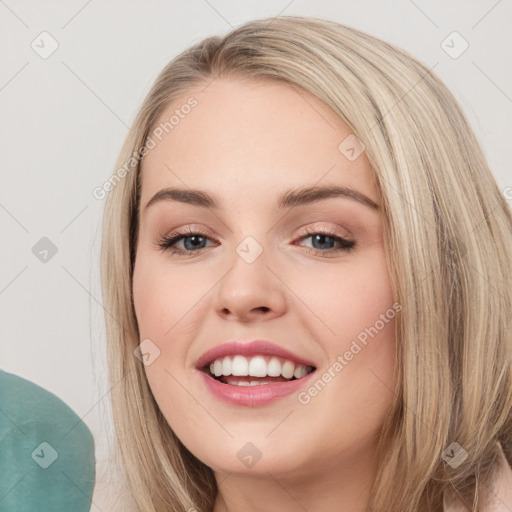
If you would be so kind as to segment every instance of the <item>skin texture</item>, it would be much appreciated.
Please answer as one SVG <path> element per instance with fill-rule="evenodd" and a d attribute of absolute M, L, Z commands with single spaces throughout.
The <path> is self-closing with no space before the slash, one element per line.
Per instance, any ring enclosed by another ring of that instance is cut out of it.
<path fill-rule="evenodd" d="M 155 399 L 174 432 L 195 456 L 214 470 L 220 488 L 213 511 L 364 511 L 375 474 L 375 452 L 377 436 L 393 398 L 395 355 L 394 319 L 389 320 L 307 405 L 299 402 L 295 393 L 263 407 L 242 407 L 222 402 L 209 393 L 193 365 L 204 352 L 227 341 L 266 339 L 314 362 L 319 377 L 347 351 L 357 336 L 392 308 L 393 298 L 383 242 L 383 213 L 347 197 L 335 197 L 280 212 L 275 204 L 280 193 L 295 187 L 336 184 L 359 190 L 379 205 L 379 195 L 374 174 L 364 153 L 351 162 L 337 147 L 352 131 L 325 105 L 310 94 L 284 83 L 218 77 L 206 88 L 198 86 L 170 105 L 161 119 L 166 121 L 192 94 L 199 104 L 143 159 L 139 234 L 133 282 L 134 303 L 141 339 L 149 338 L 160 350 L 159 358 L 144 368 Z M 201 189 L 220 197 L 224 207 L 216 211 L 174 201 L 161 201 L 142 211 L 156 192 L 170 186 Z M 196 251 L 188 257 L 159 249 L 158 241 L 175 230 L 189 227 L 207 234 L 203 240 L 180 239 L 174 247 Z M 249 265 L 235 250 L 246 236 L 252 236 L 262 247 L 263 253 Z M 331 239 L 316 239 L 303 230 L 332 231 L 357 243 L 350 252 L 330 250 L 341 246 Z M 261 460 L 247 468 L 236 454 L 249 441 L 261 451 Z"/>

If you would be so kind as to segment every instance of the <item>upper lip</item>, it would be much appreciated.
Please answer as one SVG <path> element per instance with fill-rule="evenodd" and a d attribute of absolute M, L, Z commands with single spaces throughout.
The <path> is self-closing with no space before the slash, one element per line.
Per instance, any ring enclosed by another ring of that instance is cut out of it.
<path fill-rule="evenodd" d="M 275 356 L 283 358 L 302 365 L 315 367 L 314 363 L 306 359 L 301 357 L 286 349 L 269 341 L 261 340 L 255 340 L 250 342 L 236 341 L 228 342 L 210 349 L 199 358 L 196 364 L 196 368 L 202 369 L 221 357 L 238 354 L 243 356 L 264 355 Z"/>

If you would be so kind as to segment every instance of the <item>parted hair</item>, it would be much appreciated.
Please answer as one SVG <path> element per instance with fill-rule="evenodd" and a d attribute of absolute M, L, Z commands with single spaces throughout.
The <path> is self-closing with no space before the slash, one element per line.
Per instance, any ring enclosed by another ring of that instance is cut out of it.
<path fill-rule="evenodd" d="M 371 493 L 370 512 L 439 512 L 455 500 L 461 500 L 470 511 L 483 511 L 501 453 L 512 461 L 512 215 L 467 120 L 450 91 L 429 68 L 393 45 L 357 30 L 332 21 L 310 17 L 286 16 L 249 21 L 223 36 L 209 36 L 176 56 L 160 73 L 137 114 L 116 163 L 116 170 L 131 162 L 129 169 L 112 187 L 106 199 L 102 230 L 101 274 L 117 457 L 138 512 L 211 512 L 217 491 L 213 471 L 189 452 L 173 432 L 154 400 L 141 363 L 133 354 L 140 341 L 133 305 L 132 278 L 136 252 L 143 149 L 164 110 L 190 89 L 222 77 L 283 82 L 316 96 L 335 112 L 363 144 L 377 181 L 384 217 L 384 243 L 395 299 L 403 306 L 395 321 L 398 376 L 394 402 L 381 429 L 377 457 L 378 471 Z M 468 456 L 460 465 L 448 464 L 444 452 L 452 444 Z"/>

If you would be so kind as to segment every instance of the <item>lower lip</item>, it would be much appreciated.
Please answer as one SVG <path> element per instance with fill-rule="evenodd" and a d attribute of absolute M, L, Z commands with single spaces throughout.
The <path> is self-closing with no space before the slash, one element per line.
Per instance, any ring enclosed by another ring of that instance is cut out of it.
<path fill-rule="evenodd" d="M 287 382 L 280 382 L 250 386 L 241 386 L 225 384 L 216 380 L 203 371 L 197 370 L 200 374 L 210 392 L 219 399 L 227 403 L 240 406 L 253 407 L 258 407 L 266 405 L 293 393 L 298 393 L 304 384 L 308 382 L 315 371 L 311 372 L 302 378 Z"/>

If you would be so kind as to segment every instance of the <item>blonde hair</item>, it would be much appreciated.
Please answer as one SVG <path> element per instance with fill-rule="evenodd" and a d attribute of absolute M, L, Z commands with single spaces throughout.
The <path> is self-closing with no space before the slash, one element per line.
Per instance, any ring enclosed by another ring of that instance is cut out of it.
<path fill-rule="evenodd" d="M 403 309 L 396 319 L 398 382 L 394 404 L 383 426 L 377 456 L 379 470 L 371 494 L 371 512 L 437 512 L 458 497 L 472 511 L 481 511 L 494 477 L 501 448 L 510 464 L 512 457 L 512 376 L 511 372 L 512 292 L 512 215 L 492 175 L 474 135 L 454 97 L 433 72 L 398 48 L 347 26 L 318 18 L 288 16 L 251 21 L 223 36 L 208 37 L 174 58 L 161 72 L 138 113 L 119 156 L 116 170 L 131 162 L 128 171 L 111 184 L 104 214 L 101 264 L 113 415 L 120 456 L 133 497 L 140 511 L 212 511 L 217 489 L 212 470 L 192 455 L 174 434 L 152 396 L 142 365 L 133 353 L 140 341 L 132 299 L 132 276 L 137 242 L 138 208 L 141 182 L 140 161 L 153 128 L 166 107 L 192 87 L 206 84 L 219 77 L 278 80 L 315 95 L 340 116 L 364 145 L 381 193 L 384 216 L 384 240 L 394 296 Z M 442 453 L 454 441 L 467 452 L 466 460 L 455 468 L 443 460 Z"/>

